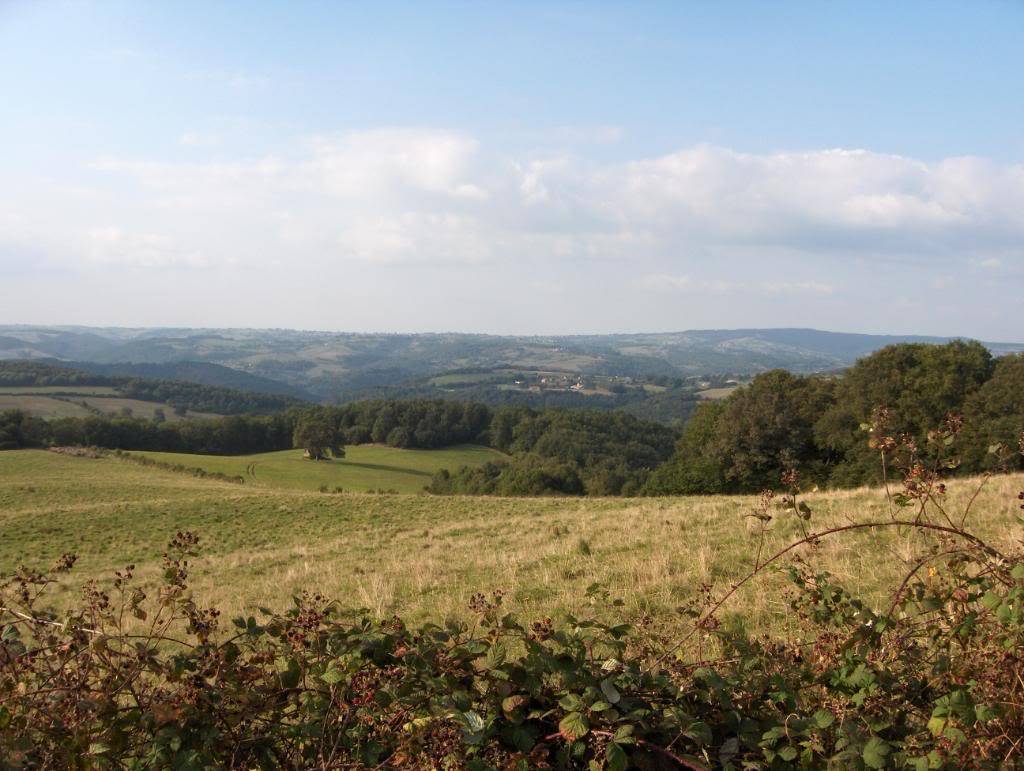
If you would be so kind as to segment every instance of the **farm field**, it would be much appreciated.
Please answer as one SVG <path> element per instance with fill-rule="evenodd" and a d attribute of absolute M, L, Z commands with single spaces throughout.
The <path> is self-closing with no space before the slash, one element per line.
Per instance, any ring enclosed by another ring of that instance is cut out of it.
<path fill-rule="evenodd" d="M 299 590 L 319 591 L 350 608 L 363 607 L 378 617 L 398 613 L 412 622 L 462 615 L 473 592 L 504 589 L 506 606 L 524 618 L 588 612 L 587 587 L 597 581 L 622 600 L 621 619 L 669 628 L 683 624 L 676 608 L 693 598 L 702 582 L 723 589 L 747 572 L 753 561 L 758 540 L 748 515 L 756 500 L 751 496 L 626 499 L 436 497 L 425 495 L 328 494 L 261 483 L 239 485 L 146 467 L 115 458 L 74 458 L 44 451 L 0 451 L 0 573 L 8 574 L 19 564 L 42 568 L 68 550 L 79 555 L 77 568 L 56 593 L 56 603 L 72 602 L 83 579 L 108 577 L 113 570 L 131 563 L 148 589 L 157 586 L 163 547 L 176 530 L 190 529 L 201 535 L 201 555 L 192 564 L 197 599 L 221 608 L 228 617 L 264 606 L 282 609 Z M 879 604 L 920 547 L 915 533 L 888 528 L 828 539 L 801 556 Z M 782 576 L 773 575 L 738 592 L 722 617 L 727 624 L 794 635 L 801 633 L 784 600 Z M 1017 492 L 1024 487 L 1024 475 L 993 478 L 977 498 L 972 518 L 977 531 L 999 544 L 1011 545 L 1021 539 Z M 806 499 L 815 512 L 811 527 L 888 519 L 885 496 L 879 489 L 810 494 Z M 779 513 L 765 546 L 766 552 L 793 539 L 800 530 L 787 514 Z M 951 483 L 948 501 L 954 509 L 966 502 L 975 485 L 969 480 Z"/>
<path fill-rule="evenodd" d="M 92 414 L 89 409 L 79 404 L 43 394 L 24 394 L 0 393 L 0 410 L 17 409 L 34 416 L 48 418 L 77 417 L 87 417 Z M 78 399 L 80 397 L 76 396 L 72 398 Z"/>
<path fill-rule="evenodd" d="M 727 387 L 711 388 L 700 391 L 697 394 L 698 398 L 708 400 L 722 400 L 729 396 L 732 392 L 736 390 L 737 386 L 729 386 Z"/>
<path fill-rule="evenodd" d="M 120 396 L 115 389 L 100 387 L 53 386 L 49 387 L 13 387 L 0 389 L 0 410 L 17 409 L 34 416 L 50 419 L 68 417 L 87 417 L 97 414 L 119 416 L 128 408 L 132 417 L 146 419 L 153 419 L 161 409 L 165 420 L 172 421 L 190 418 L 219 417 L 214 413 L 190 411 L 184 416 L 176 415 L 172 405 L 163 402 L 149 401 Z"/>
<path fill-rule="evenodd" d="M 87 397 L 76 398 L 77 401 L 83 402 L 93 409 L 107 415 L 117 415 L 124 414 L 124 410 L 130 410 L 131 416 L 136 418 L 151 419 L 155 417 L 158 410 L 162 410 L 165 420 L 172 421 L 188 418 L 204 418 L 219 417 L 214 413 L 188 411 L 184 417 L 176 414 L 173 406 L 165 403 L 115 396 L 103 396 Z"/>
<path fill-rule="evenodd" d="M 465 465 L 477 465 L 504 457 L 500 452 L 486 447 L 471 445 L 433 450 L 401 449 L 375 445 L 346 446 L 346 457 L 315 462 L 304 458 L 302 449 L 238 456 L 221 456 L 158 452 L 133 452 L 156 460 L 245 478 L 251 484 L 316 491 L 324 484 L 330 491 L 340 486 L 344 491 L 361 492 L 381 490 L 408 493 L 420 493 L 435 473 L 442 468 L 454 470 Z"/>

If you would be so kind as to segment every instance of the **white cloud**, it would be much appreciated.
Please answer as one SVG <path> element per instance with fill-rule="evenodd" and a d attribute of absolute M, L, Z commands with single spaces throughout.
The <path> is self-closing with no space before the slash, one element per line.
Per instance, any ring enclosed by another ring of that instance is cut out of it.
<path fill-rule="evenodd" d="M 328 193 L 344 197 L 380 196 L 387 199 L 398 198 L 411 191 L 475 200 L 485 199 L 488 193 L 471 177 L 472 165 L 478 146 L 475 140 L 457 133 L 442 131 L 397 129 L 384 129 L 349 133 L 339 136 L 320 136 L 311 141 L 312 156 L 306 165 L 313 179 L 320 182 Z"/>
<path fill-rule="evenodd" d="M 57 244 L 55 259 L 96 264 L 124 262 L 151 267 L 290 264 L 325 265 L 347 260 L 388 264 L 607 264 L 607 270 L 635 265 L 636 288 L 681 291 L 835 294 L 834 266 L 891 262 L 926 264 L 950 276 L 974 263 L 990 270 L 1015 259 L 1024 235 L 1024 167 L 996 164 L 979 158 L 954 158 L 930 163 L 899 156 L 844 149 L 751 154 L 701 144 L 659 157 L 601 163 L 564 154 L 511 156 L 498 153 L 468 134 L 436 129 L 386 128 L 311 137 L 262 156 L 197 163 L 105 158 L 89 164 L 98 200 L 65 200 L 66 230 L 54 233 L 51 205 L 61 207 L 60 193 L 19 209 L 19 236 Z M 811 277 L 791 280 L 768 272 L 765 254 L 782 255 L 798 262 L 788 274 Z M 124 230 L 118 237 L 98 236 L 112 219 Z M 207 141 L 201 134 L 185 133 L 185 145 Z"/>
<path fill-rule="evenodd" d="M 637 279 L 633 284 L 642 289 L 663 292 L 683 292 L 699 294 L 721 294 L 744 293 L 779 294 L 807 294 L 830 295 L 835 291 L 835 287 L 823 282 L 802 280 L 792 281 L 742 281 L 715 279 L 694 279 L 685 275 L 651 274 Z"/>
<path fill-rule="evenodd" d="M 106 265 L 147 268 L 177 266 L 202 267 L 207 263 L 200 253 L 183 251 L 167 235 L 130 233 L 117 226 L 108 226 L 90 230 L 85 236 L 86 246 L 84 257 L 91 262 Z"/>

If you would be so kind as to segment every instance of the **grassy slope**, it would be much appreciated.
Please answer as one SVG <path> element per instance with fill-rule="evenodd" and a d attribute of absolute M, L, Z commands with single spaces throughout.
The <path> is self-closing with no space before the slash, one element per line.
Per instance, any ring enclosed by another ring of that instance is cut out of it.
<path fill-rule="evenodd" d="M 124 408 L 130 408 L 132 417 L 146 419 L 154 418 L 157 410 L 162 410 L 166 420 L 172 422 L 188 418 L 203 418 L 220 417 L 215 413 L 188 411 L 186 416 L 179 416 L 175 414 L 173 406 L 166 403 L 142 400 L 126 397 L 116 397 L 98 396 L 92 397 L 76 398 L 76 401 L 81 401 L 104 414 L 114 416 L 121 415 Z"/>
<path fill-rule="evenodd" d="M 464 465 L 476 465 L 502 457 L 501 453 L 484 447 L 471 445 L 435 450 L 405 450 L 373 445 L 347 446 L 345 458 L 316 462 L 305 460 L 301 449 L 241 456 L 218 456 L 154 452 L 135 453 L 159 460 L 231 475 L 239 475 L 260 485 L 317 491 L 322 484 L 330 489 L 340 487 L 347 491 L 360 492 L 380 489 L 408 493 L 421 492 L 435 472 L 442 468 L 456 469 Z"/>
<path fill-rule="evenodd" d="M 116 390 L 108 387 L 49 386 L 45 387 L 18 387 L 0 388 L 0 410 L 19 409 L 36 416 L 48 419 L 66 417 L 87 417 L 94 414 L 93 410 L 110 415 L 120 415 L 123 408 L 131 408 L 133 418 L 153 419 L 157 409 L 163 410 L 166 419 L 172 421 L 184 419 L 174 414 L 174 407 L 168 403 L 141 400 L 120 396 Z M 188 417 L 219 417 L 214 413 L 188 411 Z M 82 401 L 90 407 L 82 406 Z"/>
<path fill-rule="evenodd" d="M 107 576 L 112 569 L 134 562 L 139 576 L 155 587 L 163 545 L 176 530 L 188 528 L 201 533 L 203 550 L 193 569 L 198 597 L 232 614 L 268 605 L 283 609 L 292 593 L 305 589 L 321 591 L 350 607 L 367 607 L 377 614 L 396 612 L 415 620 L 461 614 L 473 591 L 506 590 L 506 605 L 528 618 L 565 611 L 586 612 L 585 589 L 598 580 L 624 601 L 623 616 L 634 620 L 648 615 L 656 625 L 679 625 L 675 608 L 693 596 L 699 583 L 711 582 L 721 589 L 746 571 L 757 545 L 746 516 L 754 501 L 749 497 L 646 499 L 551 499 L 439 498 L 428 496 L 331 495 L 257 485 L 236 485 L 150 469 L 115 459 L 70 458 L 40 451 L 8 451 L 0 453 L 0 574 L 22 564 L 45 566 L 66 550 L 80 554 L 74 586 L 84 578 Z M 825 541 L 810 559 L 877 601 L 918 548 L 915 534 L 887 530 Z M 1021 537 L 1016 496 L 1024 477 L 992 479 L 976 502 L 976 529 L 1004 544 Z M 735 597 L 727 621 L 794 633 L 776 576 Z M 815 526 L 887 517 L 881 491 L 862 490 L 810 496 Z M 768 547 L 795 536 L 796 526 L 781 514 Z M 966 482 L 951 485 L 951 503 L 963 502 L 971 490 Z"/>
<path fill-rule="evenodd" d="M 35 416 L 50 418 L 75 417 L 87 417 L 92 414 L 89 410 L 78 404 L 42 394 L 0 394 L 0 411 L 10 409 L 18 409 Z M 68 398 L 79 400 L 78 396 Z"/>

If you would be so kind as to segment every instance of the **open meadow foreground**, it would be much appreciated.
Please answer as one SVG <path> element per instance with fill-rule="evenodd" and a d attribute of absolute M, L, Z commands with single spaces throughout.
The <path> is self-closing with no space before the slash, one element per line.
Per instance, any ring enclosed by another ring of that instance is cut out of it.
<path fill-rule="evenodd" d="M 77 599 L 77 586 L 85 579 L 109 579 L 113 571 L 131 563 L 144 588 L 157 586 L 165 544 L 178 530 L 199 534 L 201 551 L 191 570 L 196 597 L 232 616 L 289 605 L 291 597 L 311 588 L 351 609 L 364 608 L 380 619 L 397 613 L 410 622 L 469 616 L 468 603 L 475 592 L 505 591 L 505 607 L 526 619 L 588 612 L 587 587 L 597 582 L 625 604 L 604 612 L 634 623 L 649 620 L 662 629 L 682 628 L 686 620 L 676 610 L 694 599 L 704 583 L 722 590 L 752 569 L 758 546 L 756 495 L 624 499 L 448 497 L 413 494 L 320 493 L 316 488 L 325 473 L 340 473 L 340 462 L 294 462 L 306 474 L 257 475 L 242 484 L 193 477 L 116 458 L 71 457 L 50 451 L 0 451 L 0 574 L 22 565 L 44 569 L 65 551 L 77 554 L 76 581 L 52 593 L 58 605 Z M 836 535 L 799 554 L 861 596 L 880 602 L 890 594 L 921 548 L 919 534 L 889 528 Z M 1022 537 L 1017 492 L 1024 488 L 1024 474 L 991 478 L 974 503 L 973 527 L 994 544 L 1013 545 Z M 731 601 L 722 618 L 749 633 L 801 634 L 783 596 L 759 581 Z M 863 488 L 805 496 L 814 514 L 812 530 L 889 518 L 884 490 Z M 778 514 L 762 552 L 768 554 L 802 535 L 798 519 Z M 976 491 L 977 479 L 951 482 L 948 501 L 954 510 Z M 238 459 L 226 458 L 212 471 L 245 469 Z M 393 458 L 407 454 L 416 466 L 416 451 L 390 450 Z M 273 455 L 302 457 L 300 450 Z"/>
<path fill-rule="evenodd" d="M 305 491 L 294 487 L 302 474 L 240 480 L 95 449 L 0 451 L 0 622 L 0 757 L 9 768 L 305 768 L 516 769 L 907 768 L 1015 768 L 1024 725 L 1024 562 L 1020 556 L 1024 474 L 946 482 L 918 463 L 906 468 L 899 488 L 799 494 L 797 474 L 787 473 L 788 495 L 645 498 L 517 498 Z"/>

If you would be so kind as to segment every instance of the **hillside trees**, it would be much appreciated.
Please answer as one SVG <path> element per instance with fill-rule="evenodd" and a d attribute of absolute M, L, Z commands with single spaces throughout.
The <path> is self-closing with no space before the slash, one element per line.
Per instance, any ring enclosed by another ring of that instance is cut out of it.
<path fill-rule="evenodd" d="M 709 401 L 699 406 L 685 426 L 672 458 L 657 468 L 646 483 L 644 490 L 648 495 L 689 494 L 712 494 L 724 492 L 726 484 L 720 460 L 705 449 L 711 445 L 725 405 L 719 401 Z"/>
<path fill-rule="evenodd" d="M 740 491 L 766 488 L 778 484 L 781 471 L 798 467 L 806 477 L 825 482 L 835 459 L 827 452 L 822 452 L 815 442 L 814 425 L 821 414 L 833 404 L 834 381 L 818 377 L 800 377 L 779 369 L 758 376 L 746 387 L 741 389 L 725 401 L 710 442 L 705 447 L 705 451 L 722 470 L 726 489 Z"/>
<path fill-rule="evenodd" d="M 515 407 L 498 410 L 491 421 L 490 439 L 493 446 L 512 455 L 507 462 L 437 474 L 429 488 L 432 492 L 513 495 L 563 494 L 613 495 L 638 493 L 650 472 L 672 454 L 675 434 L 665 426 L 640 420 L 626 414 L 577 411 L 538 411 L 527 408 Z"/>
<path fill-rule="evenodd" d="M 41 419 L 33 417 L 21 410 L 12 409 L 0 411 L 0 450 L 7 450 L 41 446 L 46 443 L 47 435 L 47 423 Z"/>
<path fill-rule="evenodd" d="M 997 361 L 991 378 L 967 398 L 964 408 L 965 424 L 963 443 L 963 460 L 968 469 L 983 470 L 989 461 L 989 447 L 999 443 L 1013 449 L 1021 442 L 1024 435 L 1024 353 L 1003 357 Z M 1024 454 L 1014 454 L 1012 464 L 1015 469 L 1024 468 Z M 1019 448 L 1024 453 L 1024 445 Z"/>
<path fill-rule="evenodd" d="M 816 440 L 823 453 L 834 453 L 842 461 L 834 466 L 831 482 L 843 486 L 879 482 L 880 474 L 877 453 L 865 444 L 860 426 L 868 422 L 875 407 L 886 407 L 894 420 L 891 431 L 914 437 L 923 448 L 928 430 L 942 422 L 948 413 L 963 411 L 969 396 L 980 388 L 993 374 L 994 363 L 988 350 L 978 342 L 955 341 L 945 345 L 903 344 L 886 347 L 858 361 L 839 381 L 834 404 L 821 415 L 815 428 Z"/>
<path fill-rule="evenodd" d="M 951 414 L 964 414 L 967 422 L 959 472 L 972 474 L 987 468 L 988 446 L 998 441 L 1013 447 L 1024 427 L 1024 358 L 1017 354 L 995 362 L 986 348 L 975 342 L 955 341 L 944 345 L 906 344 L 890 346 L 864 358 L 840 377 L 796 376 L 780 370 L 762 374 L 715 406 L 703 405 L 686 426 L 672 459 L 652 476 L 644 491 L 650 494 L 753 492 L 776 485 L 784 471 L 798 469 L 806 482 L 841 487 L 880 482 L 881 475 L 877 451 L 865 444 L 863 426 L 871 421 L 874 409 L 884 407 L 891 420 L 888 430 L 915 443 L 921 453 L 930 453 L 927 432 Z"/>

